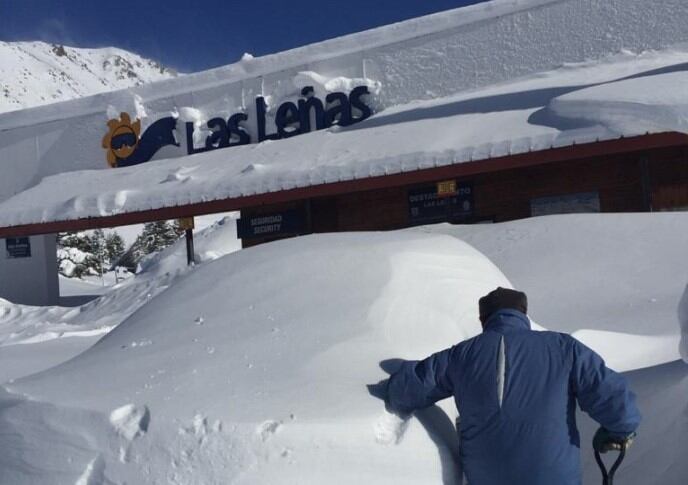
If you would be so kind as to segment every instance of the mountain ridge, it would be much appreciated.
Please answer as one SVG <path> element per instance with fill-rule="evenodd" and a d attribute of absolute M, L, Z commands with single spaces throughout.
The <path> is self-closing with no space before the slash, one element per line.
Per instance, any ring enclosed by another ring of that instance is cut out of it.
<path fill-rule="evenodd" d="M 125 50 L 113 47 L 97 48 L 80 48 L 37 41 L 23 42 L 8 42 L 0 41 L 0 113 L 18 110 L 77 98 L 176 77 L 179 73 L 154 61 Z"/>

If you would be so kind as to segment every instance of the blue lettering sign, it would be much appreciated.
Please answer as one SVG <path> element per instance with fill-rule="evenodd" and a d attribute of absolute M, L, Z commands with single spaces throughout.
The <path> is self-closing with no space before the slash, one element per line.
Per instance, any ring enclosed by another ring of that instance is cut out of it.
<path fill-rule="evenodd" d="M 312 131 L 328 128 L 336 124 L 346 126 L 362 121 L 372 115 L 372 111 L 363 97 L 371 94 L 366 86 L 355 87 L 350 93 L 336 92 L 327 94 L 324 102 L 316 97 L 313 86 L 306 86 L 301 91 L 302 98 L 296 103 L 289 101 L 282 103 L 275 111 L 274 126 L 268 127 L 266 102 L 262 96 L 256 97 L 255 102 L 258 142 L 287 138 Z M 128 113 L 122 113 L 119 120 L 108 121 L 109 132 L 103 139 L 102 145 L 107 151 L 108 163 L 114 167 L 131 166 L 149 161 L 160 148 L 170 145 L 178 146 L 174 133 L 177 127 L 177 118 L 167 117 L 157 120 L 140 135 L 141 125 L 140 119 L 132 122 Z M 195 123 L 189 121 L 185 123 L 187 145 L 186 150 L 189 155 L 219 149 L 248 144 L 252 142 L 251 136 L 243 125 L 247 122 L 249 117 L 246 113 L 235 113 L 227 119 L 220 117 L 214 117 L 205 124 L 210 132 L 201 146 L 194 146 Z"/>
<path fill-rule="evenodd" d="M 243 217 L 237 220 L 237 234 L 240 239 L 250 239 L 279 236 L 302 234 L 306 228 L 306 219 L 303 211 L 295 210 L 287 210 L 287 211 Z"/>

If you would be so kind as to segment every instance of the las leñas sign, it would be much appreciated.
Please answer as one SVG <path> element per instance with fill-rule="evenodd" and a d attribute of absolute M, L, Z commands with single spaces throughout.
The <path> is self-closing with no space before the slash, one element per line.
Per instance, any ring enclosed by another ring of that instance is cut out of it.
<path fill-rule="evenodd" d="M 330 127 L 334 125 L 347 126 L 361 121 L 369 117 L 373 112 L 364 99 L 369 93 L 367 86 L 358 86 L 349 93 L 339 92 L 328 93 L 323 101 L 315 96 L 313 86 L 306 86 L 301 91 L 301 98 L 296 102 L 286 101 L 276 109 L 273 126 L 268 126 L 267 107 L 264 97 L 260 96 L 255 98 L 255 105 L 257 141 L 276 140 Z M 141 120 L 132 121 L 129 113 L 121 113 L 120 119 L 108 120 L 108 132 L 102 140 L 102 146 L 107 152 L 107 163 L 113 167 L 131 166 L 149 161 L 158 150 L 165 146 L 180 146 L 174 133 L 177 128 L 177 118 L 172 116 L 159 119 L 154 122 L 141 134 Z M 248 113 L 232 114 L 229 118 L 215 117 L 207 121 L 206 125 L 210 132 L 201 146 L 194 145 L 196 125 L 192 122 L 185 122 L 186 144 L 186 154 L 192 154 L 253 143 L 254 140 L 246 126 L 250 123 Z"/>

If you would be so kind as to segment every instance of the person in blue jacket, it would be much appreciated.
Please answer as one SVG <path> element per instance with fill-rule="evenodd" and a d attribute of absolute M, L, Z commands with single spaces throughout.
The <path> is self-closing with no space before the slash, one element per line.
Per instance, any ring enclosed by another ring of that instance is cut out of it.
<path fill-rule="evenodd" d="M 450 396 L 454 397 L 460 416 L 461 461 L 469 485 L 579 485 L 581 481 L 580 458 L 580 440 L 575 417 L 576 403 L 602 426 L 594 437 L 593 447 L 602 452 L 629 446 L 641 419 L 634 397 L 623 376 L 609 369 L 599 355 L 567 334 L 532 330 L 527 315 L 527 298 L 524 293 L 510 289 L 498 288 L 479 300 L 480 319 L 483 326 L 482 334 L 419 361 L 406 361 L 388 382 L 386 401 L 388 408 L 403 416 Z"/>

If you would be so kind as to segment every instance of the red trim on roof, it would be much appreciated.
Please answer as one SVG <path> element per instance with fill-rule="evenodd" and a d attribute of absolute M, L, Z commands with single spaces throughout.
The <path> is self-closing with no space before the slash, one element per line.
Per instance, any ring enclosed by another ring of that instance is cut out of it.
<path fill-rule="evenodd" d="M 653 149 L 675 146 L 688 146 L 688 134 L 669 132 L 582 144 L 468 162 L 462 162 L 446 166 L 311 186 L 242 197 L 221 199 L 212 201 L 104 216 L 6 227 L 0 228 L 0 238 L 44 234 L 128 225 L 158 220 L 173 219 L 198 215 L 225 212 L 263 205 L 282 203 L 291 201 L 429 182 L 443 179 L 463 177 L 542 164 L 589 158 L 624 153 L 640 152 Z"/>

